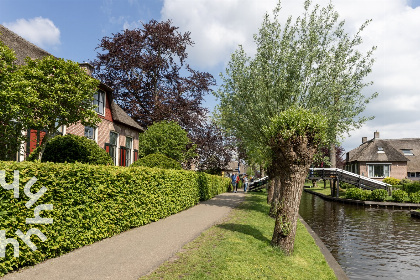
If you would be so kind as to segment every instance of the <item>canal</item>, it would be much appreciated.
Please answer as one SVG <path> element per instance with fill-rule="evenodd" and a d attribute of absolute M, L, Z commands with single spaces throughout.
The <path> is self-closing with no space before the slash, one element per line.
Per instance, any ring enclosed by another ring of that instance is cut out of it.
<path fill-rule="evenodd" d="M 420 219 L 412 218 L 408 211 L 376 208 L 367 208 L 359 206 L 326 201 L 317 196 L 303 192 L 299 213 L 325 244 L 350 279 L 420 279 Z"/>

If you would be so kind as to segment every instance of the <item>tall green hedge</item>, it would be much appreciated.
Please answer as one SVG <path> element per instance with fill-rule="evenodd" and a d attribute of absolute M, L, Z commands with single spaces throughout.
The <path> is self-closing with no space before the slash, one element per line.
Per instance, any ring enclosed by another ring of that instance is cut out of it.
<path fill-rule="evenodd" d="M 38 263 L 46 259 L 56 257 L 72 250 L 130 229 L 158 220 L 188 208 L 203 200 L 226 191 L 229 185 L 229 179 L 211 175 L 189 171 L 139 167 L 127 168 L 111 166 L 102 166 L 77 163 L 72 164 L 28 162 L 0 162 L 0 170 L 5 170 L 7 184 L 13 182 L 13 170 L 19 170 L 20 198 L 14 198 L 13 191 L 0 188 L 0 230 L 6 230 L 6 238 L 16 238 L 20 244 L 20 258 L 13 258 L 13 246 L 7 246 L 6 255 L 0 263 L 0 276 L 21 267 Z M 25 234 L 30 228 L 38 228 L 48 239 L 43 242 L 33 235 L 31 239 L 39 249 L 33 251 L 14 234 L 19 229 Z M 48 189 L 33 206 L 27 209 L 25 204 L 29 199 L 24 193 L 24 186 L 33 176 L 38 179 L 30 191 L 35 194 L 43 185 Z M 41 218 L 53 218 L 53 224 L 26 224 L 24 219 L 34 217 L 34 208 L 42 204 L 53 204 L 53 211 L 41 211 Z"/>

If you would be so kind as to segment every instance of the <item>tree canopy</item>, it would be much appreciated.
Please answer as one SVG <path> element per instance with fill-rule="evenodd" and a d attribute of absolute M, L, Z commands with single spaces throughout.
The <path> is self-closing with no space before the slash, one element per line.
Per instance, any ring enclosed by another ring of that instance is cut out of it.
<path fill-rule="evenodd" d="M 193 70 L 186 62 L 188 55 L 185 48 L 193 45 L 189 32 L 180 33 L 177 27 L 173 26 L 170 20 L 159 22 L 152 20 L 139 29 L 127 30 L 102 39 L 98 47 L 100 51 L 93 63 L 96 69 L 95 76 L 103 82 L 114 89 L 115 99 L 128 114 L 142 126 L 147 127 L 158 121 L 167 120 L 172 120 L 177 122 L 189 132 L 200 126 L 207 112 L 202 106 L 203 96 L 211 91 L 210 87 L 215 84 L 214 78 L 208 73 Z"/>
<path fill-rule="evenodd" d="M 91 77 L 80 67 L 78 63 L 67 60 L 55 58 L 56 57 L 48 56 L 41 59 L 33 60 L 29 58 L 25 59 L 26 65 L 19 68 L 19 73 L 22 78 L 18 85 L 19 89 L 24 93 L 29 104 L 25 113 L 25 124 L 30 128 L 38 130 L 44 130 L 46 133 L 41 144 L 40 160 L 46 144 L 49 140 L 50 136 L 57 132 L 58 128 L 63 125 L 69 125 L 74 124 L 80 121 L 84 125 L 95 126 L 100 120 L 94 110 L 93 97 L 98 89 L 99 81 Z"/>
<path fill-rule="evenodd" d="M 141 158 L 151 154 L 160 153 L 181 163 L 182 163 L 196 156 L 195 151 L 195 146 L 188 137 L 187 132 L 183 129 L 174 121 L 161 121 L 149 126 L 145 132 L 140 134 L 139 139 L 139 157 Z"/>
<path fill-rule="evenodd" d="M 365 97 L 361 90 L 370 85 L 365 79 L 370 72 L 374 61 L 372 57 L 375 46 L 364 54 L 360 51 L 362 42 L 360 34 L 369 22 L 365 22 L 353 37 L 344 32 L 344 21 L 338 22 L 338 14 L 331 3 L 322 9 L 319 5 L 311 6 L 311 1 L 306 0 L 304 6 L 304 13 L 294 20 L 289 16 L 284 26 L 279 21 L 281 9 L 280 2 L 273 12 L 273 18 L 266 14 L 258 34 L 253 36 L 258 49 L 254 57 L 249 57 L 241 46 L 233 54 L 225 72 L 221 76 L 223 83 L 215 95 L 220 101 L 216 117 L 219 124 L 229 133 L 237 138 L 250 157 L 266 162 L 279 197 L 276 212 L 276 224 L 272 241 L 273 245 L 280 246 L 288 255 L 293 251 L 294 235 L 302 185 L 317 149 L 325 143 L 336 144 L 337 138 L 354 128 L 359 126 L 370 118 L 360 116 L 366 105 L 377 93 Z"/>
<path fill-rule="evenodd" d="M 19 121 L 20 121 L 21 116 L 19 112 L 25 107 L 20 106 L 19 101 L 20 100 L 25 97 L 22 93 L 16 90 L 13 86 L 18 81 L 18 75 L 16 75 L 16 71 L 17 67 L 15 63 L 16 59 L 14 52 L 10 49 L 0 40 L 0 122 L 0 146 L 2 147 L 0 150 L 0 160 L 13 160 L 19 148 L 22 139 L 23 141 L 21 132 L 22 126 Z"/>

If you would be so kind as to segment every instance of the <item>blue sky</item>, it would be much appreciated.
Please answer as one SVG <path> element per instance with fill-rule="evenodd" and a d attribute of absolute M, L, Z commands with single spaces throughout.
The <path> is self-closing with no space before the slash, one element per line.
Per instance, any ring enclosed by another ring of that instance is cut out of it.
<path fill-rule="evenodd" d="M 95 50 L 101 38 L 121 31 L 126 28 L 141 27 L 141 22 L 147 22 L 152 19 L 161 20 L 171 19 L 174 25 L 180 27 L 181 32 L 190 31 L 195 45 L 187 50 L 189 54 L 189 63 L 194 69 L 211 73 L 220 85 L 219 73 L 223 71 L 231 55 L 240 43 L 251 56 L 255 51 L 252 35 L 257 32 L 265 12 L 273 9 L 278 0 L 72 0 L 0 0 L 0 22 L 20 35 L 56 56 L 79 62 L 93 60 L 97 54 Z M 359 129 L 351 132 L 351 137 L 343 138 L 343 146 L 347 151 L 360 145 L 362 136 L 373 137 L 373 132 L 377 130 L 384 139 L 408 137 L 420 138 L 420 34 L 420 0 L 332 0 L 342 19 L 346 20 L 346 29 L 351 35 L 367 19 L 374 20 L 362 34 L 366 48 L 376 45 L 378 48 L 375 54 L 376 62 L 369 79 L 375 83 L 364 91 L 367 95 L 377 91 L 380 95 L 367 106 L 366 115 L 376 116 L 375 120 L 369 122 Z M 301 14 L 304 0 L 282 0 L 284 18 Z M 217 101 L 211 96 L 207 96 L 205 106 L 212 109 Z M 330 0 L 313 1 L 324 6 Z"/>

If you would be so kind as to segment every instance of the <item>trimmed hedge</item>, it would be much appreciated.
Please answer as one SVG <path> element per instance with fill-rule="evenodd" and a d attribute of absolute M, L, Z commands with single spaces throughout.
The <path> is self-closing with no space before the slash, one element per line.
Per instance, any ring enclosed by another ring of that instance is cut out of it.
<path fill-rule="evenodd" d="M 47 144 L 41 162 L 70 163 L 78 162 L 99 165 L 113 165 L 113 161 L 111 157 L 104 149 L 100 148 L 96 142 L 85 137 L 69 134 L 63 136 L 59 135 L 52 138 Z M 40 150 L 39 147 L 32 152 L 29 158 L 30 161 L 37 159 Z"/>
<path fill-rule="evenodd" d="M 20 194 L 19 198 L 14 198 L 13 191 L 0 188 L 0 230 L 6 230 L 6 238 L 16 238 L 20 245 L 20 258 L 13 258 L 13 246 L 7 246 L 6 255 L 0 264 L 0 276 L 24 266 L 33 265 L 46 259 L 56 257 L 78 248 L 112 236 L 122 232 L 160 219 L 181 211 L 197 204 L 200 199 L 208 199 L 215 195 L 226 191 L 230 183 L 228 178 L 189 171 L 139 167 L 129 168 L 110 166 L 91 165 L 78 163 L 71 164 L 28 162 L 0 162 L 0 170 L 6 171 L 6 183 L 10 184 L 13 180 L 13 170 L 20 170 L 19 179 Z M 25 204 L 29 199 L 24 193 L 23 187 L 34 175 L 38 180 L 30 189 L 34 194 L 44 185 L 48 189 L 33 206 L 27 209 Z M 32 234 L 32 240 L 39 249 L 32 251 L 15 233 L 19 228 L 24 234 L 31 228 L 39 229 L 48 238 L 43 242 Z M 34 217 L 34 208 L 42 204 L 53 204 L 53 210 L 40 212 L 41 218 L 53 218 L 53 224 L 25 224 L 26 218 Z"/>
<path fill-rule="evenodd" d="M 131 165 L 129 166 L 142 166 L 149 167 L 153 168 L 154 167 L 166 169 L 174 169 L 178 170 L 182 169 L 182 168 L 181 164 L 177 161 L 162 154 L 158 153 L 153 153 L 155 154 L 150 154 L 136 161 Z"/>
<path fill-rule="evenodd" d="M 392 193 L 392 199 L 397 202 L 403 202 L 408 200 L 409 198 L 407 192 L 406 192 L 402 190 L 394 190 Z"/>

